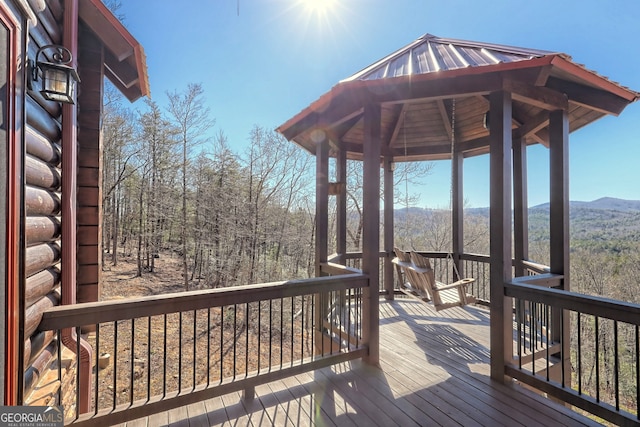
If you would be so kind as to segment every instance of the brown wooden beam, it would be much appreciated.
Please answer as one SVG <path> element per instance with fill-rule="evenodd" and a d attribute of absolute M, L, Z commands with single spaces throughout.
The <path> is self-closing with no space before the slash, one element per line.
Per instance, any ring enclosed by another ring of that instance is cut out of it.
<path fill-rule="evenodd" d="M 329 162 L 328 157 L 329 143 L 326 137 L 321 141 L 316 141 L 316 210 L 315 214 L 316 228 L 315 251 L 315 276 L 318 277 L 322 276 L 321 264 L 327 262 L 328 256 L 328 210 L 329 188 Z M 314 295 L 315 312 L 314 317 L 315 333 L 319 336 L 323 335 L 322 325 L 327 313 L 328 308 L 325 303 L 327 299 L 320 292 Z M 318 348 L 317 342 L 315 352 L 318 354 L 322 353 L 322 348 Z"/>
<path fill-rule="evenodd" d="M 511 123 L 512 115 L 512 102 L 511 93 L 504 91 L 498 91 L 490 94 L 490 250 L 490 286 L 492 298 L 490 307 L 491 375 L 493 379 L 501 382 L 505 381 L 505 364 L 512 359 L 512 306 L 510 300 L 504 296 L 504 285 L 511 277 L 511 159 L 512 137 Z"/>
<path fill-rule="evenodd" d="M 436 101 L 438 108 L 442 121 L 444 127 L 450 140 L 452 136 L 452 130 L 451 119 L 446 108 L 444 104 L 444 100 L 440 99 Z M 485 98 L 480 96 L 477 98 Z"/>
<path fill-rule="evenodd" d="M 535 86 L 545 86 L 550 76 L 553 66 L 551 65 L 546 65 L 539 68 L 538 75 L 535 82 L 534 83 Z"/>
<path fill-rule="evenodd" d="M 345 256 L 347 251 L 347 195 L 346 191 L 347 173 L 347 151 L 341 148 L 338 152 L 336 162 L 336 176 L 337 182 L 341 184 L 341 190 L 336 198 L 336 208 L 337 212 L 336 219 L 336 251 L 338 255 L 338 262 L 341 264 L 345 264 L 346 260 Z"/>
<path fill-rule="evenodd" d="M 120 61 L 109 51 L 105 49 L 105 66 L 112 72 L 112 78 L 116 78 L 125 88 L 129 89 L 135 84 L 139 82 L 138 70 L 125 60 Z M 133 50 L 131 50 L 131 54 L 133 54 Z"/>
<path fill-rule="evenodd" d="M 527 159 L 526 142 L 521 138 L 514 138 L 513 143 L 513 189 L 514 199 L 513 203 L 514 207 L 514 240 L 515 272 L 516 277 L 525 276 L 525 270 L 523 260 L 528 260 L 528 226 Z"/>
<path fill-rule="evenodd" d="M 549 153 L 550 165 L 550 273 L 562 275 L 561 289 L 570 290 L 569 237 L 569 122 L 567 110 L 560 110 L 550 113 L 549 133 L 550 147 Z M 552 310 L 553 327 L 551 332 L 552 338 L 557 342 L 561 342 L 563 349 L 561 356 L 563 356 L 561 378 L 553 378 L 567 387 L 571 387 L 570 337 L 570 321 L 569 316 L 563 316 L 562 310 Z"/>
<path fill-rule="evenodd" d="M 394 253 L 394 166 L 393 159 L 386 155 L 383 162 L 384 178 L 384 250 L 385 254 L 384 263 L 384 276 L 383 280 L 385 292 L 385 299 L 390 300 L 394 300 L 394 272 L 391 261 Z"/>
<path fill-rule="evenodd" d="M 345 135 L 355 126 L 359 123 L 362 118 L 360 114 L 352 116 L 347 120 L 334 124 L 332 127 L 336 140 L 342 141 Z"/>
<path fill-rule="evenodd" d="M 397 140 L 399 132 L 404 125 L 405 124 L 406 112 L 408 104 L 404 103 L 401 107 L 394 126 L 393 125 L 393 130 L 389 141 L 386 148 L 386 153 L 390 153 L 391 146 L 395 144 Z"/>
<path fill-rule="evenodd" d="M 316 148 L 316 236 L 315 259 L 316 277 L 320 276 L 320 263 L 327 262 L 328 254 L 328 199 L 329 195 L 328 140 L 326 139 L 317 143 Z"/>
<path fill-rule="evenodd" d="M 363 301 L 363 340 L 368 344 L 369 352 L 365 361 L 376 366 L 379 362 L 379 274 L 380 207 L 380 165 L 381 143 L 381 105 L 372 103 L 366 105 L 364 111 L 364 153 L 363 176 L 363 223 L 362 246 L 363 252 L 362 267 L 363 273 L 369 275 L 369 286 L 364 290 Z"/>
<path fill-rule="evenodd" d="M 454 273 L 457 272 L 459 274 L 451 276 L 459 280 L 464 277 L 464 272 L 462 268 L 461 255 L 464 251 L 464 202 L 463 179 L 463 154 L 460 152 L 454 152 L 452 160 L 452 227 L 452 241 L 453 259 L 455 266 Z"/>
<path fill-rule="evenodd" d="M 511 80 L 505 80 L 503 86 L 504 90 L 511 92 L 513 100 L 515 100 L 541 108 L 548 110 L 563 109 L 568 109 L 568 102 L 567 98 L 563 93 L 544 87 L 538 87 Z"/>
<path fill-rule="evenodd" d="M 560 274 L 565 276 L 564 290 L 569 290 L 568 276 L 569 272 L 569 165 L 568 152 L 569 130 L 568 115 L 566 111 L 555 111 L 550 114 L 549 136 L 550 140 L 550 235 L 550 272 L 554 274 Z"/>
<path fill-rule="evenodd" d="M 322 111 L 310 112 L 287 128 L 279 128 L 280 132 L 289 140 L 294 139 L 308 129 L 314 126 L 332 126 L 347 120 L 362 113 L 362 106 L 370 102 L 385 103 L 400 103 L 430 99 L 471 96 L 481 94 L 486 94 L 492 91 L 502 89 L 502 78 L 496 74 L 490 75 L 466 75 L 438 80 L 437 85 L 431 76 L 422 75 L 420 79 L 398 78 L 393 86 L 380 95 L 372 95 L 375 91 L 375 87 L 381 84 L 377 82 L 348 82 L 339 84 L 321 98 L 325 100 Z"/>
<path fill-rule="evenodd" d="M 526 121 L 525 123 L 515 131 L 514 136 L 516 136 L 523 139 L 531 136 L 535 134 L 544 128 L 548 126 L 549 120 L 549 111 L 543 110 L 535 116 Z"/>
<path fill-rule="evenodd" d="M 559 79 L 554 77 L 550 77 L 547 83 L 547 87 L 563 93 L 567 95 L 569 101 L 589 108 L 607 114 L 619 115 L 630 102 L 625 99 L 617 96 L 611 93 L 580 84 Z"/>
<path fill-rule="evenodd" d="M 389 151 L 389 155 L 402 158 L 406 155 L 408 157 L 426 155 L 434 155 L 445 154 L 448 159 L 451 149 L 450 142 L 445 144 L 423 146 L 417 147 L 418 146 L 404 148 L 405 147 L 395 147 Z"/>
<path fill-rule="evenodd" d="M 426 75 L 416 76 L 412 79 L 403 79 L 394 85 L 391 89 L 373 97 L 373 101 L 385 103 L 417 102 L 427 100 L 447 99 L 452 97 L 461 98 L 471 96 L 487 94 L 494 90 L 499 90 L 502 86 L 502 76 L 495 74 L 487 74 L 483 75 L 470 75 L 439 79 L 437 83 L 431 78 L 415 78 L 427 76 Z M 365 88 L 369 94 L 371 89 Z"/>

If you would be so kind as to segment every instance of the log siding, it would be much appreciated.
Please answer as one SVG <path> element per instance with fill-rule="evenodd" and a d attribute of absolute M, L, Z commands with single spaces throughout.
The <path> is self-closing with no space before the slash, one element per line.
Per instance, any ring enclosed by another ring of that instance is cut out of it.
<path fill-rule="evenodd" d="M 23 392 L 24 403 L 30 403 L 30 395 L 44 371 L 49 368 L 57 353 L 53 333 L 38 332 L 38 325 L 45 310 L 59 304 L 60 298 L 61 224 L 60 208 L 61 192 L 61 104 L 45 100 L 36 88 L 26 93 L 26 114 L 24 187 L 26 207 L 24 221 L 25 227 L 25 276 L 23 293 L 24 299 L 24 343 L 22 359 L 24 367 Z M 43 45 L 61 43 L 61 29 L 50 8 L 56 1 L 46 3 L 46 7 L 41 11 L 34 10 L 39 25 L 30 25 L 27 52 L 29 58 L 35 58 L 35 52 Z"/>

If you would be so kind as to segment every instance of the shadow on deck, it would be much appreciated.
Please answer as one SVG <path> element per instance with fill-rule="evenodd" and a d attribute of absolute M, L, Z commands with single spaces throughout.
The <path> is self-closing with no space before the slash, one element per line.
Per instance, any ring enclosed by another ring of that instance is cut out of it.
<path fill-rule="evenodd" d="M 365 364 L 360 361 L 340 364 L 257 387 L 255 400 L 244 401 L 239 393 L 233 393 L 126 423 L 126 426 L 205 426 L 222 425 L 361 426 L 365 425 L 400 426 L 460 425 L 470 426 L 522 425 L 526 426 L 599 425 L 564 407 L 514 384 L 506 385 L 496 383 L 489 378 L 489 314 L 487 310 L 475 307 L 455 308 L 436 313 L 430 305 L 409 299 L 380 302 L 380 369 Z"/>

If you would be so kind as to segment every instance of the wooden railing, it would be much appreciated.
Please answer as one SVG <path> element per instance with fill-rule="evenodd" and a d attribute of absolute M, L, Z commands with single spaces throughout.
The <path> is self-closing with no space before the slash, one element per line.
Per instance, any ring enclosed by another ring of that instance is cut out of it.
<path fill-rule="evenodd" d="M 470 254 L 462 254 L 460 258 L 462 270 L 457 273 L 461 276 L 475 278 L 476 280 L 469 288 L 469 293 L 476 296 L 478 305 L 488 305 L 490 301 L 489 265 L 490 259 L 488 255 Z M 429 259 L 435 273 L 436 280 L 445 283 L 450 283 L 457 280 L 453 259 L 450 253 L 444 252 L 428 252 L 420 251 L 419 254 Z M 349 252 L 345 256 L 347 266 L 353 269 L 359 269 L 361 261 L 362 253 L 358 252 Z M 385 259 L 387 256 L 384 252 L 380 252 L 380 278 L 379 289 L 382 294 L 386 293 L 384 286 L 383 279 L 385 276 Z M 394 289 L 399 291 L 400 287 L 400 279 L 397 272 L 394 268 Z M 389 259 L 393 258 L 394 255 L 390 255 Z"/>
<path fill-rule="evenodd" d="M 78 425 L 112 425 L 232 392 L 242 390 L 250 396 L 257 385 L 366 355 L 367 343 L 362 340 L 362 289 L 368 286 L 368 277 L 334 265 L 336 276 L 211 290 L 177 293 L 123 300 L 108 301 L 55 307 L 45 312 L 39 329 L 57 331 L 72 328 L 79 334 L 81 327 L 92 326 L 96 331 L 87 338 L 94 350 L 91 412 L 66 421 Z M 108 367 L 100 368 L 100 360 L 109 360 Z M 80 390 L 76 390 L 76 399 L 80 398 Z"/>
<path fill-rule="evenodd" d="M 551 274 L 548 266 L 524 259 L 519 265 L 525 275 L 506 283 L 505 296 L 513 298 L 513 328 L 506 331 L 514 337 L 513 360 L 505 366 L 506 374 L 547 394 L 617 425 L 638 425 L 640 421 L 640 305 L 556 289 L 561 284 L 562 276 Z M 460 258 L 462 265 L 461 274 L 477 279 L 471 291 L 481 303 L 490 303 L 490 259 L 488 255 L 462 254 Z M 430 260 L 439 281 L 450 282 L 454 273 L 452 257 L 445 252 L 419 252 Z M 358 267 L 360 253 L 349 253 L 346 257 L 351 266 Z M 385 253 L 381 253 L 381 279 L 383 270 Z M 513 259 L 514 273 L 517 261 Z"/>
<path fill-rule="evenodd" d="M 554 280 L 558 284 L 561 276 L 542 274 L 533 279 L 519 278 L 505 284 L 505 296 L 514 298 L 516 309 L 514 332 L 517 338 L 515 361 L 504 368 L 507 375 L 517 379 L 567 403 L 618 425 L 637 425 L 640 420 L 638 410 L 640 406 L 640 305 L 594 296 L 590 296 L 552 288 Z"/>

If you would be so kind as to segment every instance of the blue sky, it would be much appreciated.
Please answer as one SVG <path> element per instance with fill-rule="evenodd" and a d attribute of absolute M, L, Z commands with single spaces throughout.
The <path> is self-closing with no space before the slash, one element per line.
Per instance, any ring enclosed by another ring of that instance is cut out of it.
<path fill-rule="evenodd" d="M 166 91 L 184 90 L 188 83 L 202 83 L 216 125 L 212 134 L 222 130 L 238 153 L 246 147 L 250 130 L 255 124 L 274 129 L 315 100 L 338 82 L 426 33 L 441 37 L 463 39 L 563 52 L 572 56 L 575 61 L 634 90 L 640 91 L 640 0 L 597 1 L 593 0 L 501 0 L 497 1 L 457 0 L 440 1 L 416 0 L 333 0 L 333 7 L 323 14 L 311 11 L 308 0 L 238 0 L 228 0 L 123 0 L 120 11 L 125 17 L 125 26 L 142 44 L 146 51 L 152 98 L 161 105 L 166 105 Z M 631 105 L 618 117 L 606 117 L 570 135 L 570 194 L 572 200 L 592 200 L 605 196 L 640 200 L 640 102 Z M 470 207 L 488 206 L 488 155 L 465 160 L 465 195 Z M 529 202 L 531 206 L 548 201 L 548 151 L 541 146 L 529 149 Z M 449 162 L 437 162 L 434 171 L 416 191 L 422 193 L 422 207 L 448 207 L 450 179 Z"/>

